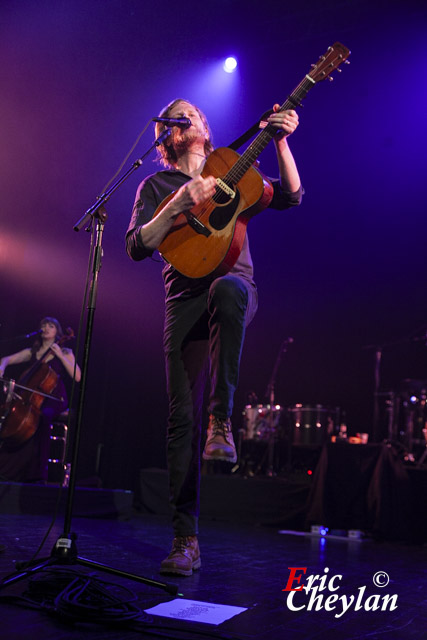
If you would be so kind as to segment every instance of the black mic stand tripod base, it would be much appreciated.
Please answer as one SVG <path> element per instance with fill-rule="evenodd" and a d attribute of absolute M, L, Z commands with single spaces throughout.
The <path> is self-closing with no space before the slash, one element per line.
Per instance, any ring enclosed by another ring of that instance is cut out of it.
<path fill-rule="evenodd" d="M 49 557 L 43 558 L 30 564 L 20 563 L 28 568 L 18 571 L 9 577 L 6 577 L 0 584 L 0 589 L 12 584 L 41 571 L 45 568 L 55 565 L 79 565 L 88 567 L 103 571 L 122 578 L 125 578 L 151 586 L 160 588 L 172 595 L 183 595 L 178 593 L 178 587 L 174 584 L 161 582 L 134 574 L 100 563 L 78 556 L 76 542 L 76 534 L 73 533 L 69 534 L 63 534 L 56 542 Z"/>
<path fill-rule="evenodd" d="M 145 157 L 169 135 L 170 130 L 166 129 L 145 154 L 133 164 L 131 168 L 89 209 L 74 227 L 77 232 L 89 220 L 92 224 L 96 218 L 96 239 L 91 258 L 92 279 L 88 296 L 88 309 L 82 368 L 81 386 L 72 452 L 70 473 L 63 533 L 56 542 L 49 557 L 28 563 L 21 563 L 22 570 L 8 576 L 0 582 L 0 589 L 16 582 L 55 564 L 68 565 L 80 565 L 98 569 L 117 576 L 160 588 L 173 595 L 178 594 L 178 585 L 160 582 L 121 570 L 78 556 L 76 542 L 77 535 L 71 532 L 71 525 L 75 487 L 75 481 L 79 450 L 79 445 L 84 403 L 89 356 L 96 304 L 98 277 L 101 265 L 103 231 L 107 216 L 103 204 L 134 170 L 140 166 Z"/>

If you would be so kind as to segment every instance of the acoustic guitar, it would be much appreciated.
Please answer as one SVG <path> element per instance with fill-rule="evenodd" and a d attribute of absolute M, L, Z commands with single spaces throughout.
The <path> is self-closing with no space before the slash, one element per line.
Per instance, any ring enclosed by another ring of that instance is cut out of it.
<path fill-rule="evenodd" d="M 211 274 L 223 275 L 229 271 L 239 257 L 245 237 L 247 224 L 250 219 L 269 205 L 273 195 L 273 188 L 270 182 L 253 166 L 259 155 L 278 132 L 272 125 L 267 124 L 242 154 L 226 147 L 216 149 L 208 156 L 201 177 L 214 176 L 217 184 L 215 194 L 207 201 L 179 214 L 158 249 L 167 262 L 185 276 L 192 278 L 200 278 Z M 337 42 L 327 50 L 279 109 L 281 111 L 297 108 L 314 85 L 325 79 L 349 57 L 350 51 L 343 45 Z M 175 194 L 175 191 L 162 201 L 152 217 L 157 216 Z"/>

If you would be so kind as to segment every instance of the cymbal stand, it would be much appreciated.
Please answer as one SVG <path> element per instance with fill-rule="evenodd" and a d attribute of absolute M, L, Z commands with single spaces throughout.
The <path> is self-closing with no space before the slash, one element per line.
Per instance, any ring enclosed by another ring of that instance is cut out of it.
<path fill-rule="evenodd" d="M 55 543 L 50 556 L 31 563 L 24 563 L 25 569 L 5 578 L 0 584 L 0 589 L 55 564 L 76 564 L 104 571 L 108 573 L 160 588 L 173 595 L 178 593 L 177 585 L 161 582 L 126 572 L 79 556 L 77 552 L 76 539 L 76 534 L 71 532 L 71 526 L 81 428 L 85 397 L 87 374 L 92 337 L 98 285 L 98 278 L 101 266 L 101 259 L 103 254 L 102 243 L 104 227 L 107 217 L 104 204 L 116 190 L 135 170 L 141 166 L 144 159 L 155 147 L 159 146 L 170 133 L 170 129 L 165 129 L 145 154 L 133 164 L 131 168 L 120 178 L 91 206 L 73 228 L 77 231 L 89 223 L 89 229 L 96 221 L 95 242 L 90 258 L 92 277 L 88 295 L 86 330 L 83 354 L 81 386 L 72 450 L 70 472 L 63 532 Z"/>
<path fill-rule="evenodd" d="M 381 380 L 381 366 L 382 356 L 384 349 L 412 342 L 417 342 L 421 341 L 427 344 L 427 328 L 423 327 L 424 336 L 412 336 L 407 337 L 380 345 L 370 344 L 363 347 L 364 350 L 374 350 L 374 392 L 373 415 L 373 441 L 377 442 L 381 441 L 384 434 L 381 433 L 380 416 L 380 400 L 381 396 L 388 395 L 380 392 Z M 392 440 L 396 430 L 396 408 L 393 404 L 388 411 L 388 438 Z"/>
<path fill-rule="evenodd" d="M 421 467 L 424 463 L 427 457 L 427 427 L 422 430 L 425 442 L 425 448 L 423 453 L 420 458 L 417 462 L 416 465 L 417 467 Z"/>
<path fill-rule="evenodd" d="M 382 348 L 378 346 L 375 351 L 374 380 L 374 398 L 373 421 L 373 438 L 374 442 L 378 442 L 380 438 L 379 437 L 379 398 L 380 378 L 381 366 L 382 352 Z"/>

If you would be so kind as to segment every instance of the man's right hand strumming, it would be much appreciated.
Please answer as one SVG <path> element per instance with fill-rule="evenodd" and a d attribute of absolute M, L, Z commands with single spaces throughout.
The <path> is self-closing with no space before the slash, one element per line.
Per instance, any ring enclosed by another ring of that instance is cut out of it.
<path fill-rule="evenodd" d="M 199 175 L 194 178 L 190 181 L 179 188 L 177 192 L 166 208 L 172 205 L 178 209 L 174 217 L 180 213 L 202 203 L 214 195 L 216 186 L 216 179 L 212 176 L 208 176 L 205 178 Z"/>
<path fill-rule="evenodd" d="M 189 210 L 193 207 L 202 203 L 214 195 L 216 186 L 216 182 L 214 176 L 208 176 L 205 178 L 199 175 L 194 178 L 180 187 L 174 196 L 160 212 L 157 216 L 141 227 L 140 232 L 141 239 L 144 245 L 148 249 L 157 249 L 171 228 L 176 217 L 181 213 Z"/>

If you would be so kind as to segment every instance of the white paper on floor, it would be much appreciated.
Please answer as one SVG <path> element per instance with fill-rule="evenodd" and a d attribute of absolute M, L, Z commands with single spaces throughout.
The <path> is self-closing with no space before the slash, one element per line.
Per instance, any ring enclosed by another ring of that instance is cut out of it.
<path fill-rule="evenodd" d="M 176 599 L 169 602 L 162 603 L 144 611 L 147 613 L 165 617 L 206 623 L 218 625 L 227 620 L 247 610 L 246 608 L 184 599 Z"/>

